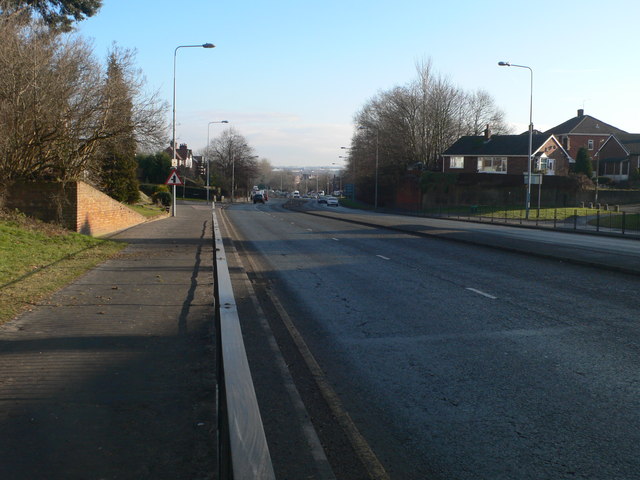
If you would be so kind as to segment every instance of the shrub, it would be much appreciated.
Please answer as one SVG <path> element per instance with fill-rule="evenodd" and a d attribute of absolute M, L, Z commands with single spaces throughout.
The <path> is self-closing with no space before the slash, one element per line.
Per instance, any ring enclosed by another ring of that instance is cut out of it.
<path fill-rule="evenodd" d="M 170 192 L 169 187 L 163 184 L 155 184 L 145 183 L 140 185 L 140 190 L 147 195 L 150 196 L 158 192 Z"/>
<path fill-rule="evenodd" d="M 163 191 L 159 191 L 155 193 L 151 197 L 154 203 L 163 205 L 164 206 L 170 206 L 172 201 L 172 197 L 170 193 L 168 192 Z"/>

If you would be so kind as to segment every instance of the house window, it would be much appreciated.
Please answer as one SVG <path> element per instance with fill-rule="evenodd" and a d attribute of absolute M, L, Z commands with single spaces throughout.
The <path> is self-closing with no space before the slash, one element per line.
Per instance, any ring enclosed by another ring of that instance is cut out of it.
<path fill-rule="evenodd" d="M 554 170 L 554 160 L 555 159 L 544 156 L 543 156 L 539 158 L 538 163 L 538 169 L 542 172 L 549 172 Z"/>
<path fill-rule="evenodd" d="M 450 168 L 454 168 L 459 169 L 464 168 L 464 157 L 460 156 L 454 156 L 450 157 Z"/>
<path fill-rule="evenodd" d="M 478 173 L 507 173 L 507 157 L 480 157 L 478 160 Z"/>
<path fill-rule="evenodd" d="M 594 148 L 594 140 L 590 139 L 588 141 L 588 150 L 593 150 Z"/>

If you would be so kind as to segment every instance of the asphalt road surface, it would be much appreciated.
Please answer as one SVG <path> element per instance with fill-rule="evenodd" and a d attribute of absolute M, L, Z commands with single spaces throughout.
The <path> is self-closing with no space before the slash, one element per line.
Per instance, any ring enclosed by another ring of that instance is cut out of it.
<path fill-rule="evenodd" d="M 286 311 L 352 420 L 391 479 L 640 479 L 640 340 L 637 309 L 638 277 L 519 254 L 363 226 L 283 209 L 281 202 L 270 200 L 266 205 L 236 204 L 223 211 L 240 238 L 236 239 Z M 339 462 L 330 457 L 336 478 L 342 478 Z M 307 405 L 312 419 L 315 406 Z"/>

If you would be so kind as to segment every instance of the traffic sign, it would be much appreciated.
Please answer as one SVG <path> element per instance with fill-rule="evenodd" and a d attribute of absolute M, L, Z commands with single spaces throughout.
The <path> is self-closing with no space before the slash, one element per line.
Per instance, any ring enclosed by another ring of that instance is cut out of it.
<path fill-rule="evenodd" d="M 177 173 L 177 170 L 173 169 L 165 182 L 166 185 L 183 185 L 183 183 Z"/>

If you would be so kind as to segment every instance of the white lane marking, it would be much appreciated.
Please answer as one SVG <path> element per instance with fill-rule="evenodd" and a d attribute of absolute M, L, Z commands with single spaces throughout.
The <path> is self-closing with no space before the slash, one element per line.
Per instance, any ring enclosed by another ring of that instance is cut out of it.
<path fill-rule="evenodd" d="M 312 229 L 308 228 L 305 230 L 310 231 L 314 231 Z"/>
<path fill-rule="evenodd" d="M 497 299 L 497 297 L 473 288 L 467 287 L 466 289 L 473 292 L 481 295 L 491 299 Z"/>
<path fill-rule="evenodd" d="M 375 255 L 378 257 L 384 260 L 389 260 L 391 259 L 382 255 Z"/>
<path fill-rule="evenodd" d="M 339 239 L 334 237 L 332 237 L 332 240 L 337 241 L 339 241 Z"/>

